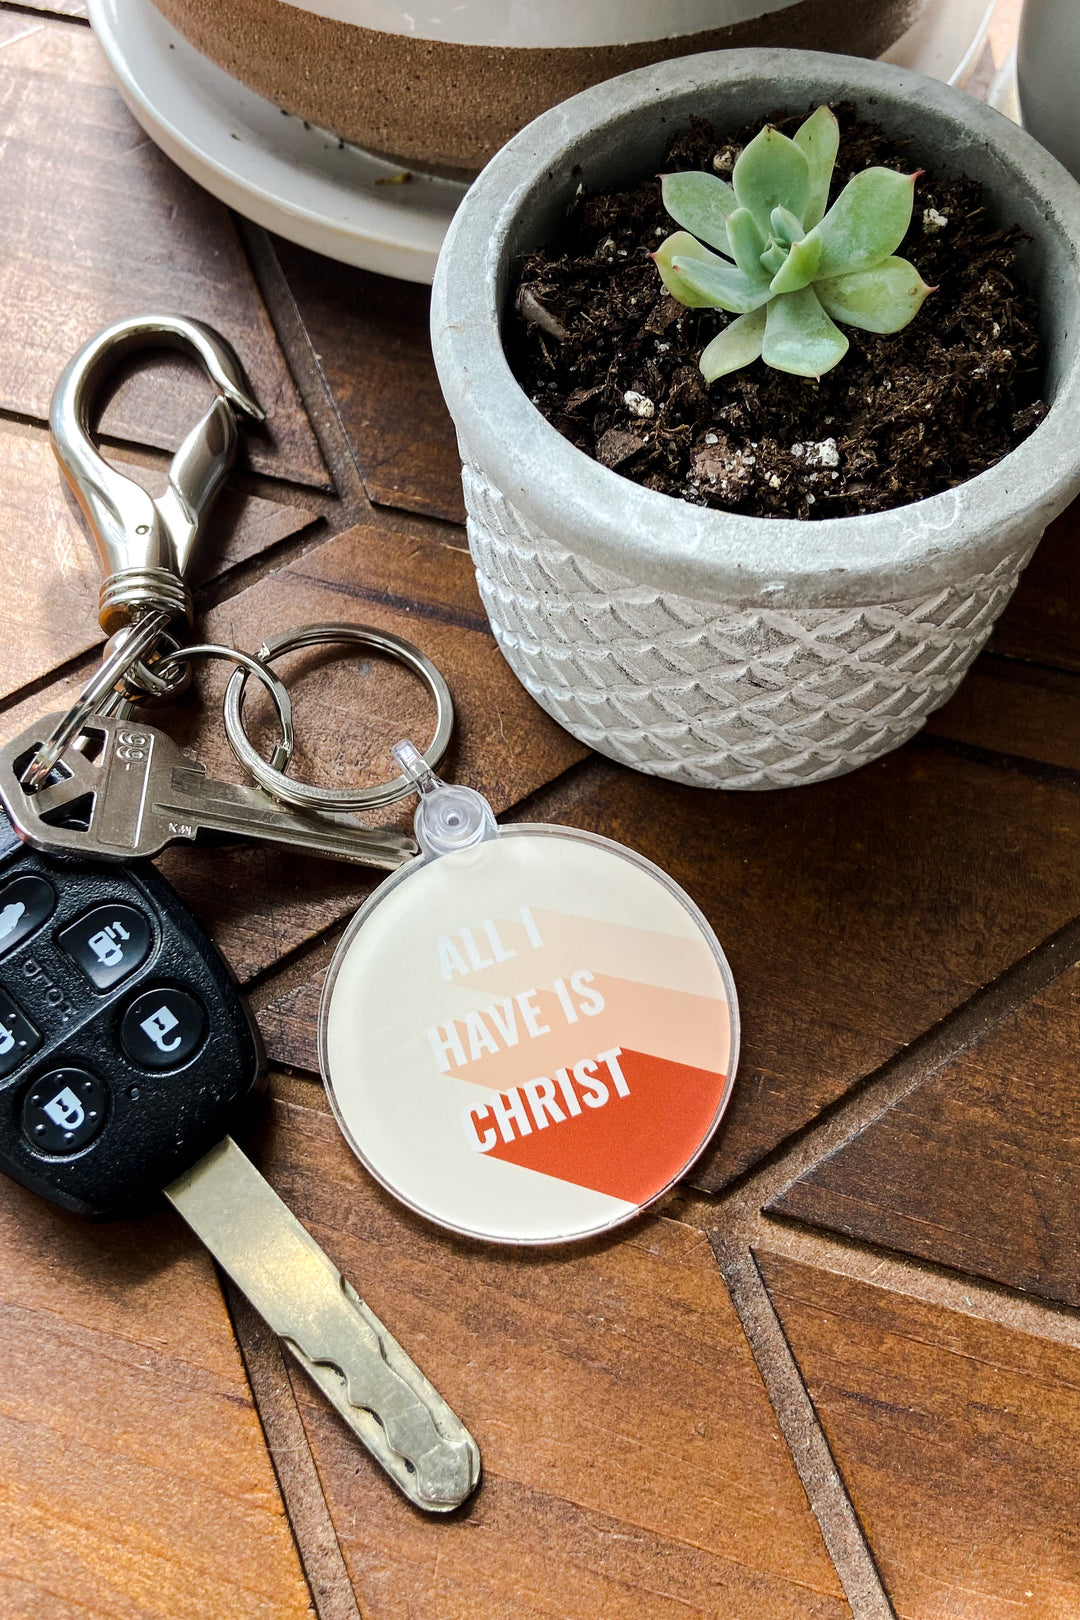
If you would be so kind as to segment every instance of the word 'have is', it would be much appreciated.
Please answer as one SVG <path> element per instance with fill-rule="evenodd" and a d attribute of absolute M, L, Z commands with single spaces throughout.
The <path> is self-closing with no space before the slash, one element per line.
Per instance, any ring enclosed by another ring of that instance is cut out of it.
<path fill-rule="evenodd" d="M 523 1038 L 535 1039 L 551 1032 L 538 1001 L 539 988 L 531 987 L 456 1020 L 428 1028 L 428 1039 L 441 1073 L 446 1073 L 518 1045 Z M 456 935 L 440 936 L 438 946 L 440 970 L 445 981 L 517 957 L 517 951 L 505 947 L 493 919 L 486 919 L 477 929 L 461 928 Z M 578 1023 L 580 1016 L 595 1017 L 605 1009 L 604 997 L 593 984 L 593 973 L 583 968 L 555 981 L 551 987 L 564 1020 L 569 1024 Z M 520 916 L 531 945 L 537 950 L 544 944 L 529 907 L 521 907 Z M 478 933 L 492 956 L 485 956 L 477 937 Z"/>

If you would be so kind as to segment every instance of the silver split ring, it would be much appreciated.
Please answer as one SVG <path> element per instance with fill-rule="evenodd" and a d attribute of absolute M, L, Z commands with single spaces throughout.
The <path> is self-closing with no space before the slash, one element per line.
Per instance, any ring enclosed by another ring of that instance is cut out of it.
<path fill-rule="evenodd" d="M 291 780 L 273 760 L 266 762 L 252 744 L 243 725 L 243 699 L 247 676 L 244 669 L 238 669 L 227 686 L 223 711 L 226 734 L 237 759 L 264 790 L 281 803 L 299 810 L 354 812 L 382 807 L 415 792 L 415 784 L 404 775 L 370 788 L 329 789 Z M 305 647 L 349 643 L 384 652 L 406 666 L 424 682 L 436 705 L 435 737 L 422 757 L 433 770 L 445 754 L 453 730 L 454 712 L 450 690 L 436 666 L 413 644 L 388 632 L 353 624 L 315 624 L 286 632 L 263 643 L 256 656 L 260 665 Z"/>
<path fill-rule="evenodd" d="M 171 621 L 171 614 L 153 610 L 129 629 L 124 629 L 112 638 L 103 661 L 51 735 L 40 747 L 22 779 L 22 787 L 29 792 L 35 792 L 44 786 L 55 766 L 90 718 L 112 707 L 115 687 L 155 644 Z"/>
<path fill-rule="evenodd" d="M 156 665 L 158 670 L 181 665 L 197 657 L 221 658 L 239 665 L 227 690 L 231 692 L 233 681 L 245 682 L 249 673 L 255 675 L 267 690 L 275 707 L 282 730 L 282 739 L 275 748 L 268 765 L 260 759 L 263 768 L 281 771 L 289 763 L 295 743 L 291 700 L 288 690 L 261 659 L 220 644 L 198 644 L 184 647 L 161 658 Z"/>

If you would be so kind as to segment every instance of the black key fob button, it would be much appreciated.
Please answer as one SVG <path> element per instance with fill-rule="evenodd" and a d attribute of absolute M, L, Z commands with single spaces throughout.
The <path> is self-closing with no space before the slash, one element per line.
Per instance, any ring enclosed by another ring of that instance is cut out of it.
<path fill-rule="evenodd" d="M 44 854 L 13 839 L 0 809 L 0 1203 L 4 1173 L 69 1210 L 100 1216 L 143 1209 L 223 1138 L 248 1122 L 248 1103 L 263 1077 L 258 1035 L 226 964 L 196 919 L 152 865 Z M 30 915 L 38 932 L 10 943 Z"/>
<path fill-rule="evenodd" d="M 60 946 L 98 990 L 110 989 L 134 972 L 145 960 L 151 950 L 152 936 L 150 924 L 142 913 L 127 904 L 97 906 L 61 932 L 57 938 Z"/>
<path fill-rule="evenodd" d="M 26 1016 L 12 997 L 0 987 L 0 1078 L 4 1078 L 11 1073 L 42 1044 L 42 1034 Z"/>
<path fill-rule="evenodd" d="M 105 1122 L 108 1103 L 108 1093 L 102 1081 L 87 1071 L 79 1068 L 65 1067 L 51 1071 L 31 1085 L 23 1101 L 22 1114 L 22 1129 L 27 1140 L 38 1152 L 51 1155 L 71 1154 L 84 1147 L 96 1137 Z"/>
<path fill-rule="evenodd" d="M 133 1001 L 123 1017 L 120 1030 L 121 1045 L 132 1062 L 141 1067 L 153 1070 L 174 1068 L 187 1061 L 203 1042 L 208 1022 L 203 1007 L 191 994 L 175 988 L 165 987 L 146 991 Z"/>
<path fill-rule="evenodd" d="M 24 875 L 0 888 L 0 956 L 6 953 L 42 925 L 52 913 L 56 905 L 56 895 L 51 885 L 44 879 L 35 875 Z"/>

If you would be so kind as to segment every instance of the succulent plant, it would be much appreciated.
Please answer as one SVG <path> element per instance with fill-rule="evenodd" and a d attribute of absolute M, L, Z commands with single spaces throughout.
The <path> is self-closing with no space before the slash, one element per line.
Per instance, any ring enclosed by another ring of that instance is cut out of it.
<path fill-rule="evenodd" d="M 667 291 L 689 308 L 719 308 L 737 316 L 706 346 L 699 365 L 708 383 L 761 357 L 768 366 L 801 376 L 817 378 L 841 361 L 850 343 L 835 321 L 876 333 L 896 333 L 912 320 L 930 290 L 912 264 L 894 254 L 909 226 L 916 178 L 876 166 L 854 175 L 826 213 L 829 188 L 839 142 L 838 124 L 829 107 L 818 107 L 791 139 L 768 125 L 740 152 L 730 183 L 705 172 L 683 172 L 662 176 L 663 205 L 682 230 L 670 235 L 653 256 Z"/>

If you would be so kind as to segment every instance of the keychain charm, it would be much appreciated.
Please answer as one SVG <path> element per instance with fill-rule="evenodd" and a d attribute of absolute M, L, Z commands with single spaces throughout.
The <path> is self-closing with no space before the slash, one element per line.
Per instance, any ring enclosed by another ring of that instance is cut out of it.
<path fill-rule="evenodd" d="M 705 917 L 673 879 L 631 849 L 585 831 L 545 825 L 498 826 L 485 800 L 471 789 L 441 783 L 411 744 L 398 744 L 393 752 L 421 794 L 414 828 L 424 854 L 383 882 L 353 920 L 335 954 L 324 989 L 320 1020 L 320 1063 L 335 1114 L 348 1141 L 369 1171 L 403 1203 L 446 1229 L 485 1240 L 538 1245 L 594 1236 L 629 1220 L 664 1194 L 706 1147 L 730 1097 L 738 1051 L 738 1004 L 728 962 Z"/>

